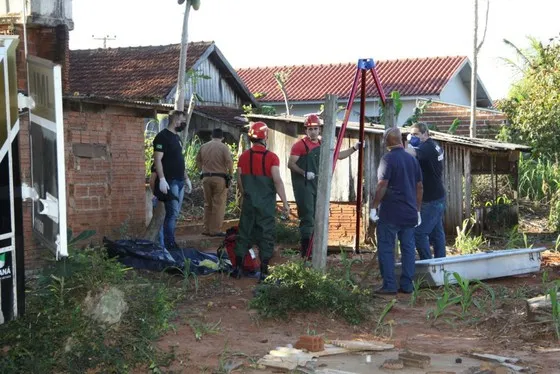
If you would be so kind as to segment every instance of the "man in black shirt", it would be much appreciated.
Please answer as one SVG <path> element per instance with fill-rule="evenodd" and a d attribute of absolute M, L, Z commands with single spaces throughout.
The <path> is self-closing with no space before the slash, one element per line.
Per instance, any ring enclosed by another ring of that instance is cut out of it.
<path fill-rule="evenodd" d="M 165 202 L 165 217 L 163 227 L 163 234 L 164 244 L 167 249 L 172 249 L 177 247 L 175 240 L 175 232 L 176 222 L 179 215 L 183 199 L 185 187 L 185 165 L 180 137 L 177 133 L 184 130 L 185 126 L 184 117 L 184 113 L 179 111 L 170 111 L 168 126 L 157 134 L 153 141 L 154 153 L 154 162 L 157 175 L 157 179 L 154 185 L 155 189 L 154 193 L 160 200 Z"/>
<path fill-rule="evenodd" d="M 417 250 L 421 259 L 427 259 L 432 258 L 430 243 L 434 246 L 434 257 L 446 257 L 445 236 L 443 228 L 443 218 L 446 200 L 445 195 L 445 189 L 443 183 L 443 164 L 444 154 L 443 150 L 434 140 L 430 138 L 429 129 L 425 123 L 415 123 L 410 128 L 409 140 L 407 151 L 418 159 L 422 171 L 423 181 L 423 195 L 421 211 L 421 217 L 422 223 L 415 230 L 415 241 Z"/>

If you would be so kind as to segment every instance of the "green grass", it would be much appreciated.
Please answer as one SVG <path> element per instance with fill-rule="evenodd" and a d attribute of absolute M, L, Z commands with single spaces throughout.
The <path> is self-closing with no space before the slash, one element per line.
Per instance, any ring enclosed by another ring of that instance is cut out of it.
<path fill-rule="evenodd" d="M 108 258 L 103 248 L 89 248 L 84 250 L 71 249 L 69 258 L 55 263 L 41 274 L 35 282 L 29 282 L 26 297 L 26 313 L 18 319 L 0 326 L 3 353 L 0 357 L 0 371 L 16 373 L 49 373 L 53 372 L 82 373 L 87 371 L 125 373 L 141 366 L 157 368 L 168 364 L 173 357 L 159 350 L 152 342 L 171 328 L 175 302 L 181 297 L 182 291 L 168 287 L 162 280 L 144 278 L 112 259 Z M 94 321 L 84 313 L 84 300 L 87 294 L 94 294 L 110 287 L 116 287 L 124 293 L 128 308 L 119 324 L 106 327 Z"/>

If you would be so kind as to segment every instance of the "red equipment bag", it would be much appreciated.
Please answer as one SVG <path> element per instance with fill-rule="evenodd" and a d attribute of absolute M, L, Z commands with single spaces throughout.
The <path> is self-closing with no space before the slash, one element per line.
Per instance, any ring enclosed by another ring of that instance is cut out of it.
<path fill-rule="evenodd" d="M 235 249 L 238 232 L 238 226 L 234 226 L 226 230 L 226 235 L 223 243 L 218 250 L 219 254 L 225 250 L 227 256 L 231 262 L 234 269 L 237 265 L 236 262 Z M 249 253 L 248 251 L 243 260 L 243 270 L 247 272 L 253 272 L 260 271 L 260 261 L 256 255 L 254 260 Z"/>

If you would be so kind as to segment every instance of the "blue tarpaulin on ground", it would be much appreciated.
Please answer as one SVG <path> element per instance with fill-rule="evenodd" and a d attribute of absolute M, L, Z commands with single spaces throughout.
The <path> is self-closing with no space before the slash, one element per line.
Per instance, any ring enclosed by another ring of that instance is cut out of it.
<path fill-rule="evenodd" d="M 190 272 L 199 275 L 204 275 L 220 271 L 231 271 L 231 264 L 226 256 L 221 258 L 215 253 L 208 253 L 202 252 L 194 248 L 180 248 L 169 250 L 152 241 L 141 239 L 133 239 L 111 240 L 105 237 L 103 241 L 110 257 L 116 257 L 118 261 L 127 266 L 138 269 L 143 269 L 157 271 L 183 272 L 188 263 Z"/>

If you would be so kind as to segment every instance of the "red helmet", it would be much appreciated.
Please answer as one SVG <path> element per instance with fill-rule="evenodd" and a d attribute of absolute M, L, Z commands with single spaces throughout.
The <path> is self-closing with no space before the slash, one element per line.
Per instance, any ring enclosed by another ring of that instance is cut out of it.
<path fill-rule="evenodd" d="M 306 117 L 304 124 L 305 127 L 322 126 L 321 121 L 318 115 L 314 114 L 311 114 Z"/>
<path fill-rule="evenodd" d="M 268 130 L 268 126 L 263 122 L 258 121 L 260 122 L 255 122 L 251 127 L 248 133 L 248 136 L 253 139 L 266 139 L 267 134 Z"/>

